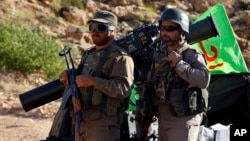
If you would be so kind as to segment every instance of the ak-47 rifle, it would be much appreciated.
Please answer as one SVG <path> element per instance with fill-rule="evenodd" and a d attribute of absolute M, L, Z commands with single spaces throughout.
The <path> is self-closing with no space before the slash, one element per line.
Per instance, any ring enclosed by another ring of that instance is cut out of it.
<path fill-rule="evenodd" d="M 81 95 L 80 91 L 76 84 L 75 80 L 77 73 L 77 71 L 75 67 L 74 66 L 72 57 L 70 52 L 71 48 L 67 48 L 66 45 L 63 50 L 59 53 L 60 56 L 64 56 L 65 58 L 66 63 L 68 72 L 69 87 L 65 94 L 64 95 L 62 99 L 62 103 L 61 104 L 60 109 L 65 109 L 67 106 L 70 100 L 71 97 L 74 108 L 74 113 L 76 114 L 76 118 L 78 133 L 79 137 L 83 132 L 84 131 L 81 131 L 80 125 L 82 124 L 84 120 L 81 108 L 81 103 L 80 99 Z M 67 53 L 68 54 L 70 59 L 72 68 L 70 69 L 67 57 Z"/>
<path fill-rule="evenodd" d="M 139 137 L 139 141 L 146 141 L 148 137 L 148 134 L 149 128 L 151 124 L 154 120 L 154 116 L 158 116 L 158 112 L 155 106 L 154 99 L 155 101 L 155 92 L 154 85 L 152 83 L 148 82 L 145 86 L 146 89 L 145 90 L 142 96 L 143 102 L 144 100 L 143 107 L 144 105 L 143 109 L 144 109 L 142 118 L 141 119 L 140 133 Z"/>

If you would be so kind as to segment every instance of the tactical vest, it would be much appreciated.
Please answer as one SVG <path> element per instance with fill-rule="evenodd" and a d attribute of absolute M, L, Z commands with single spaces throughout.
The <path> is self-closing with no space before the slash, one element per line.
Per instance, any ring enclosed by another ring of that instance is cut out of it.
<path fill-rule="evenodd" d="M 174 69 L 175 68 L 170 67 L 170 66 L 166 60 L 165 62 L 163 57 L 163 61 L 159 62 L 157 63 L 159 64 L 153 64 L 153 65 L 155 69 L 152 73 L 153 79 L 152 79 L 154 84 L 158 99 L 155 101 L 162 102 L 163 102 L 167 100 L 171 91 L 176 90 L 175 92 L 178 93 L 179 90 L 184 93 L 182 98 L 181 101 L 175 101 L 171 103 L 176 104 L 180 103 L 186 108 L 180 109 L 182 110 L 186 110 L 184 111 L 179 112 L 183 115 L 196 114 L 196 113 L 207 112 L 208 108 L 208 90 L 206 89 L 201 89 L 197 87 L 194 87 L 189 89 L 188 87 L 188 83 L 178 76 Z M 188 45 L 184 45 L 184 47 L 180 48 L 182 50 L 175 50 L 182 55 L 184 61 L 186 52 L 189 47 Z M 164 51 L 160 49 L 158 55 L 157 53 L 158 58 L 167 54 L 161 53 Z M 172 101 L 167 101 L 170 102 Z"/>
<path fill-rule="evenodd" d="M 82 101 L 86 101 L 87 96 L 91 93 L 92 93 L 91 101 L 89 105 L 84 104 L 86 105 L 83 106 L 88 106 L 89 108 L 93 107 L 98 108 L 101 112 L 103 111 L 107 114 L 105 115 L 111 116 L 115 115 L 119 111 L 126 109 L 127 101 L 129 98 L 129 97 L 125 99 L 120 99 L 109 97 L 97 90 L 92 87 L 91 88 L 87 88 L 81 89 L 82 94 L 83 96 Z M 91 72 L 90 70 L 91 75 L 97 77 L 105 78 L 108 76 L 106 76 L 102 73 L 102 69 L 107 60 L 108 60 L 109 56 L 115 52 L 121 52 L 120 48 L 114 43 L 108 48 L 104 52 L 99 59 L 100 60 L 94 60 L 92 61 L 96 62 L 94 69 L 93 67 Z M 86 52 L 86 53 L 82 59 L 82 60 L 78 68 L 78 73 L 80 74 L 84 66 L 83 65 L 87 58 L 88 54 L 90 54 L 96 48 L 93 48 Z"/>

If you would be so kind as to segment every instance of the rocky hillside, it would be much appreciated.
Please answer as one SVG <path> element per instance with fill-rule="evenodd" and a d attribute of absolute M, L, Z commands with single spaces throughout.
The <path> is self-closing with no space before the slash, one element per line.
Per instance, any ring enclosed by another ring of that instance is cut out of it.
<path fill-rule="evenodd" d="M 187 0 L 115 0 L 87 0 L 84 9 L 80 9 L 72 6 L 62 8 L 57 6 L 62 0 L 21 0 L 23 1 L 15 0 L 0 0 L 0 23 L 11 18 L 18 18 L 22 26 L 32 29 L 36 25 L 42 26 L 47 33 L 51 35 L 60 36 L 61 38 L 57 43 L 63 44 L 66 42 L 71 42 L 76 46 L 82 48 L 88 48 L 91 44 L 91 40 L 88 35 L 86 22 L 97 10 L 102 9 L 111 11 L 118 15 L 120 23 L 119 24 L 119 34 L 124 35 L 127 31 L 145 24 L 152 23 L 157 23 L 157 19 L 161 11 L 166 7 L 178 7 L 188 12 L 189 16 L 193 19 L 197 18 L 199 15 L 217 3 L 222 3 L 225 7 L 232 26 L 234 30 L 248 66 L 250 66 L 250 57 L 246 54 L 249 54 L 250 50 L 249 34 L 250 30 L 250 0 Z"/>

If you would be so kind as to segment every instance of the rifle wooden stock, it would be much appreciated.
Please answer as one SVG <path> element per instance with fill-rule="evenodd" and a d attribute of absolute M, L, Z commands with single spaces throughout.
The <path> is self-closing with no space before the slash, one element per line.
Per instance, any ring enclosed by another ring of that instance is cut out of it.
<path fill-rule="evenodd" d="M 149 130 L 150 124 L 146 125 L 143 125 L 141 126 L 140 137 L 139 141 L 147 141 L 148 132 Z"/>
<path fill-rule="evenodd" d="M 74 110 L 76 114 L 78 110 L 79 112 L 81 109 L 81 103 L 80 99 L 75 97 L 76 96 L 72 96 L 72 100 L 74 104 Z"/>
<path fill-rule="evenodd" d="M 78 131 L 78 135 L 80 135 L 84 132 L 80 129 L 81 122 L 82 123 L 84 120 L 81 109 L 80 93 L 80 91 L 77 92 L 72 95 L 72 100 L 74 107 L 74 112 L 76 116 L 77 127 Z"/>

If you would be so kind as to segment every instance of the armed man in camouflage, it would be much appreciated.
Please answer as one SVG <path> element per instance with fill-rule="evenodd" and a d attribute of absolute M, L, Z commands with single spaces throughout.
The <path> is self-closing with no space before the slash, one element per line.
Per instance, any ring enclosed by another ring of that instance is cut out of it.
<path fill-rule="evenodd" d="M 206 61 L 203 56 L 199 51 L 192 48 L 186 41 L 184 35 L 189 32 L 189 19 L 186 13 L 177 8 L 168 8 L 163 11 L 159 19 L 159 23 L 160 37 L 155 44 L 156 50 L 154 57 L 154 61 L 151 70 L 148 74 L 147 83 L 151 82 L 155 90 L 155 104 L 159 113 L 158 117 L 159 127 L 159 141 L 197 141 L 199 131 L 199 127 L 203 119 L 203 114 L 207 109 L 207 103 L 203 101 L 207 101 L 208 93 L 206 90 L 210 81 L 210 74 L 206 66 Z M 144 93 L 149 91 L 146 88 Z M 200 91 L 205 91 L 204 94 Z"/>
<path fill-rule="evenodd" d="M 91 98 L 86 111 L 83 111 L 84 122 L 80 126 L 82 134 L 78 135 L 76 122 L 74 116 L 73 109 L 71 114 L 75 131 L 75 141 L 120 141 L 120 124 L 122 121 L 122 115 L 125 109 L 124 105 L 125 98 L 129 97 L 132 87 L 134 76 L 133 74 L 134 70 L 134 62 L 130 55 L 121 48 L 116 45 L 114 41 L 117 22 L 117 16 L 110 12 L 101 10 L 94 15 L 94 18 L 88 21 L 90 33 L 95 46 L 84 55 L 77 70 L 79 74 L 76 78 L 76 83 L 81 91 L 81 101 L 82 109 L 86 108 L 86 105 L 88 94 L 92 92 L 93 94 Z M 61 82 L 68 84 L 68 80 L 67 71 L 63 71 L 59 76 Z M 93 91 L 89 91 L 91 87 Z"/>

